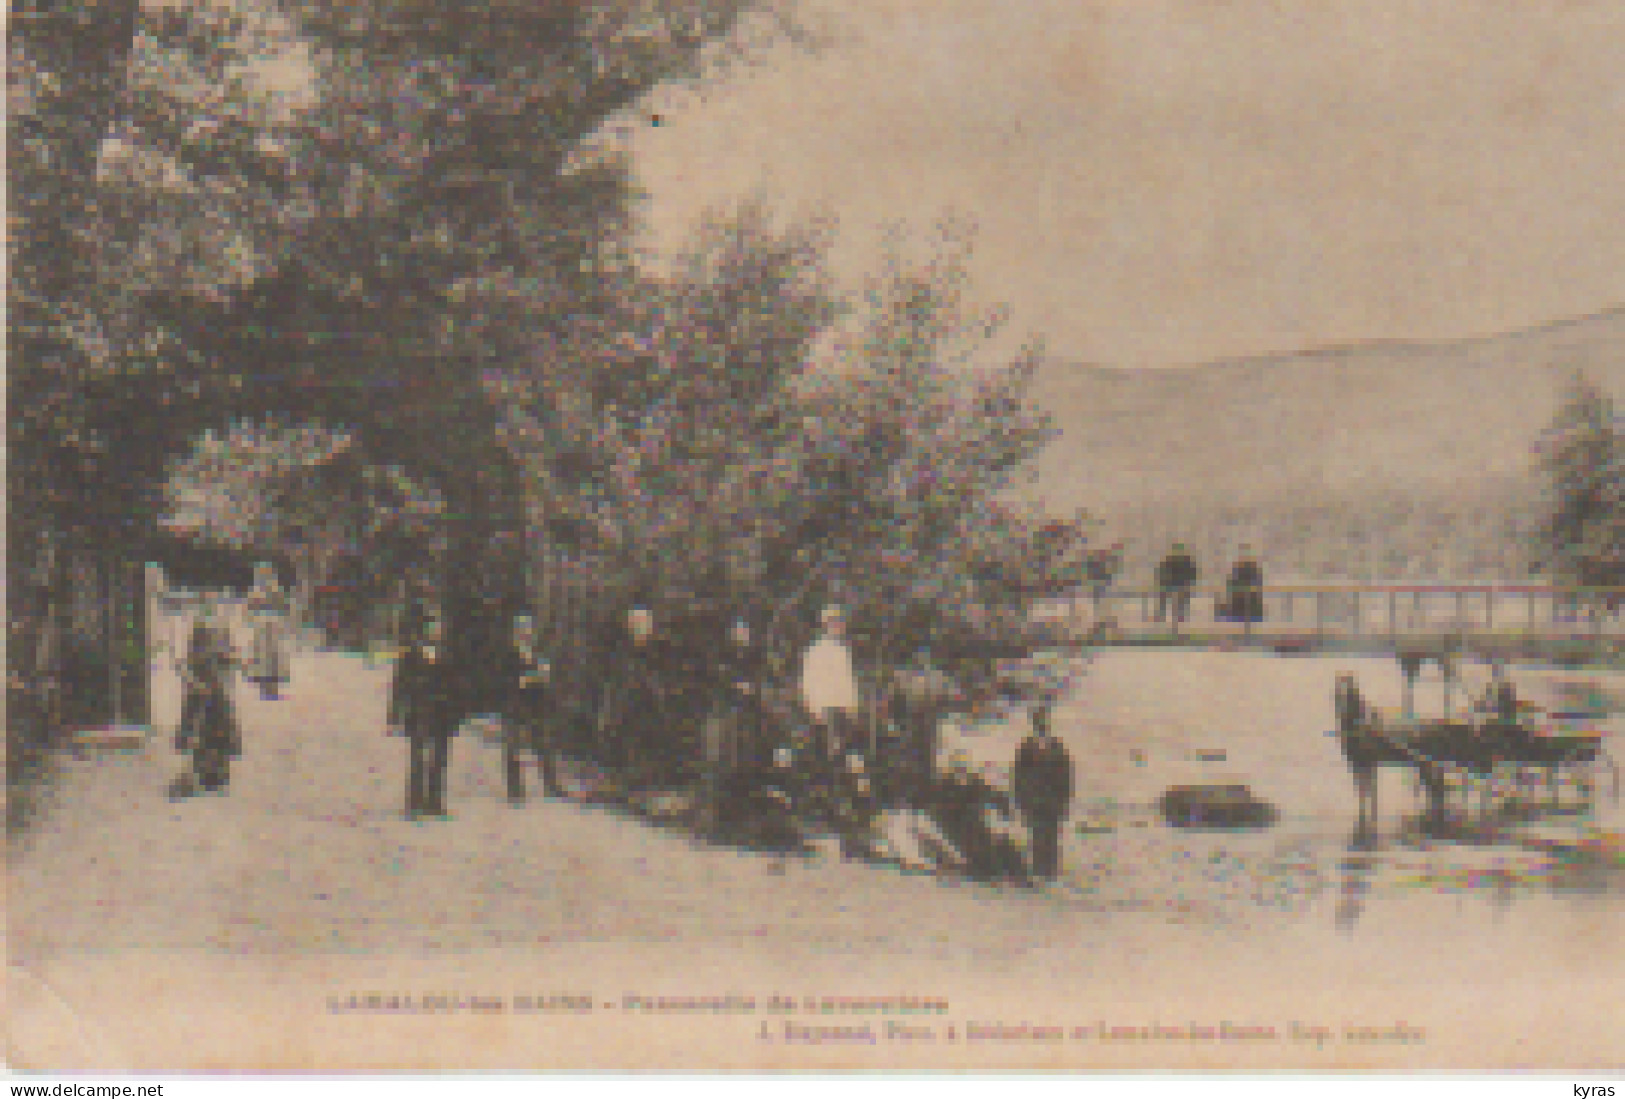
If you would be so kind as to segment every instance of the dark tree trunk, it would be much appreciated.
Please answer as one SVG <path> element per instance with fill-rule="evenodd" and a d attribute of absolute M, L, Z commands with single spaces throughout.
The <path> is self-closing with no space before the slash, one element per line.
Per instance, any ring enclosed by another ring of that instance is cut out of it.
<path fill-rule="evenodd" d="M 68 301 L 77 291 L 76 281 L 89 257 L 73 229 L 87 207 L 85 196 L 94 188 L 98 154 L 122 95 L 140 7 L 139 0 L 19 0 L 11 6 L 8 28 L 13 46 L 54 78 L 56 90 L 38 111 L 8 126 L 8 149 L 12 163 L 25 163 L 21 142 L 42 142 L 48 147 L 56 192 L 28 213 L 12 252 L 13 278 L 24 279 L 30 292 L 43 302 Z M 43 746 L 53 737 L 61 717 L 60 694 L 70 533 L 84 510 L 84 501 L 68 484 L 73 478 L 54 442 L 24 431 L 10 462 L 12 470 L 40 481 L 19 495 L 11 478 L 13 505 L 25 498 L 40 506 L 11 512 L 20 538 L 8 541 L 8 556 L 20 550 L 27 583 L 7 562 L 13 605 L 24 607 L 22 629 L 13 637 L 8 666 L 20 712 L 7 727 L 26 714 L 26 729 L 19 733 Z M 36 329 L 25 319 L 21 333 L 14 331 L 13 351 L 24 363 L 7 376 L 13 410 L 26 410 L 36 367 L 48 356 L 75 353 L 45 326 Z"/>

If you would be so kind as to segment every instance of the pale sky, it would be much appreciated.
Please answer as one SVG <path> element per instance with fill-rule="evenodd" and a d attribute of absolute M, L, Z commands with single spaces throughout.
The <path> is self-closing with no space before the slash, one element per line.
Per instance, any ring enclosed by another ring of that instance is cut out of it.
<path fill-rule="evenodd" d="M 1054 357 L 1112 365 L 1164 365 L 1378 338 L 1429 339 L 1500 332 L 1625 302 L 1625 4 L 1598 0 L 804 0 L 840 39 L 823 53 L 776 56 L 671 109 L 634 138 L 656 243 L 675 241 L 704 208 L 762 189 L 790 212 L 826 207 L 842 220 L 838 267 L 850 275 L 871 265 L 880 223 L 902 217 L 924 227 L 944 207 L 974 215 L 982 229 L 974 274 L 979 298 L 1010 303 L 1016 327 L 1045 334 Z"/>

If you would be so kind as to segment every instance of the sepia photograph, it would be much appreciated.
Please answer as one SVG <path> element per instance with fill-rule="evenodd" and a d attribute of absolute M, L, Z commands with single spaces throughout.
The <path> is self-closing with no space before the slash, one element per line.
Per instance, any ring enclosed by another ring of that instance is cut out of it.
<path fill-rule="evenodd" d="M 12 0 L 8 16 L 5 1065 L 17 1075 L 865 1074 L 1543 1074 L 1590 1085 L 1625 1071 L 1625 186 L 1625 6 L 1596 0 L 410 0 Z"/>

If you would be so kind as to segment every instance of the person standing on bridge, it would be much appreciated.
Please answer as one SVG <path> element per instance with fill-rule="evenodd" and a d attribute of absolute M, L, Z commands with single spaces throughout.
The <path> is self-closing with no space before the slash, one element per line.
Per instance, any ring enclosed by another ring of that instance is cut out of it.
<path fill-rule="evenodd" d="M 440 618 L 431 614 L 409 634 L 410 638 L 396 668 L 389 703 L 388 721 L 391 729 L 405 736 L 409 743 L 409 763 L 405 817 L 410 820 L 446 816 L 445 787 L 450 742 L 462 717 L 444 650 Z"/>
<path fill-rule="evenodd" d="M 1188 617 L 1192 591 L 1200 573 L 1185 544 L 1175 542 L 1168 555 L 1159 563 L 1156 572 L 1157 601 L 1156 622 L 1162 622 L 1170 613 L 1175 632 Z"/>
<path fill-rule="evenodd" d="M 1109 547 L 1090 552 L 1085 559 L 1085 574 L 1089 589 L 1094 622 L 1099 623 L 1102 619 L 1106 598 L 1122 566 L 1125 543 L 1118 540 Z"/>
<path fill-rule="evenodd" d="M 1243 545 L 1227 583 L 1227 616 L 1233 621 L 1242 623 L 1250 634 L 1253 625 L 1262 622 L 1264 615 L 1263 586 L 1263 575 L 1261 566 L 1254 555 L 1250 546 Z"/>

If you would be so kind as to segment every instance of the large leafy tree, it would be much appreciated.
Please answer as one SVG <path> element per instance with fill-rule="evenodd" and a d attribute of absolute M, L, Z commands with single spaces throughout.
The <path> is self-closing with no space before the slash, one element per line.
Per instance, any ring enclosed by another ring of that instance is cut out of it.
<path fill-rule="evenodd" d="M 712 218 L 669 277 L 642 276 L 623 296 L 630 306 L 607 324 L 583 323 L 564 333 L 544 332 L 528 364 L 502 377 L 504 392 L 522 411 L 510 433 L 545 513 L 566 521 L 562 534 L 597 554 L 606 605 L 678 591 L 757 616 L 784 657 L 805 638 L 822 599 L 846 602 L 869 654 L 885 664 L 927 641 L 955 644 L 987 635 L 990 610 L 1021 611 L 1032 599 L 1066 585 L 1084 537 L 1077 521 L 1053 522 L 1000 502 L 1014 475 L 1050 435 L 1046 420 L 1024 399 L 1037 350 L 993 366 L 980 361 L 1002 318 L 962 301 L 971 234 L 964 225 L 946 221 L 918 259 L 900 243 L 857 302 L 836 295 L 822 265 L 830 234 L 826 223 L 778 229 L 758 202 Z"/>
<path fill-rule="evenodd" d="M 513 334 L 487 322 L 494 305 L 517 287 L 534 303 L 533 322 L 557 326 L 614 308 L 624 267 L 630 175 L 623 160 L 592 152 L 592 139 L 662 83 L 702 72 L 709 50 L 758 4 L 745 0 L 503 0 L 472 12 L 443 0 L 366 0 L 344 5 L 297 3 L 291 8 L 309 42 L 318 101 L 291 154 L 303 216 L 270 271 L 211 314 L 188 303 L 170 315 L 205 356 L 231 365 L 244 384 L 222 401 L 247 414 L 268 407 L 341 426 L 382 462 L 400 464 L 437 487 L 447 500 L 450 540 L 443 593 L 454 657 L 472 670 L 519 593 L 517 538 L 525 523 L 518 473 L 497 434 L 503 414 L 492 383 L 514 351 Z"/>
<path fill-rule="evenodd" d="M 1562 581 L 1588 587 L 1625 585 L 1625 438 L 1612 399 L 1590 378 L 1578 373 L 1571 381 L 1553 421 L 1537 447 L 1540 464 L 1549 481 L 1546 518 L 1538 530 L 1539 552 L 1542 563 Z"/>
<path fill-rule="evenodd" d="M 142 543 L 157 513 L 163 444 L 170 410 L 195 405 L 200 372 L 148 307 L 155 291 L 207 299 L 254 271 L 245 242 L 273 223 L 246 167 L 275 161 L 272 146 L 260 142 L 259 122 L 277 114 L 246 73 L 276 29 L 202 4 L 143 11 L 135 0 L 24 0 L 11 6 L 8 46 L 8 462 L 8 751 L 15 764 L 48 739 L 63 700 L 87 693 L 59 689 L 73 662 L 64 647 L 70 565 L 125 582 L 107 592 L 128 591 Z M 99 660 L 121 662 L 123 695 L 139 711 L 145 684 L 141 600 L 112 600 Z M 211 162 L 200 153 L 230 147 L 241 153 Z M 108 675 L 100 673 L 87 682 L 108 686 Z"/>
<path fill-rule="evenodd" d="M 602 310 L 627 259 L 621 244 L 631 189 L 625 163 L 589 151 L 592 137 L 662 83 L 699 73 L 747 12 L 772 7 L 772 0 L 505 0 L 473 10 L 444 0 L 291 1 L 277 13 L 201 0 L 142 12 L 135 0 L 29 0 L 14 7 L 11 153 L 20 211 L 12 250 L 13 344 L 10 414 L 12 496 L 49 531 L 80 527 L 89 541 L 129 551 L 157 515 L 164 464 L 205 426 L 275 414 L 349 429 L 380 462 L 401 464 L 442 488 L 450 507 L 453 544 L 447 584 L 455 648 L 468 657 L 498 604 L 478 602 L 486 548 L 520 523 L 515 472 L 499 442 L 487 375 L 510 349 L 479 321 L 486 284 L 520 284 L 557 319 Z M 254 84 L 254 59 L 268 54 L 309 67 L 308 95 L 279 100 Z"/>

